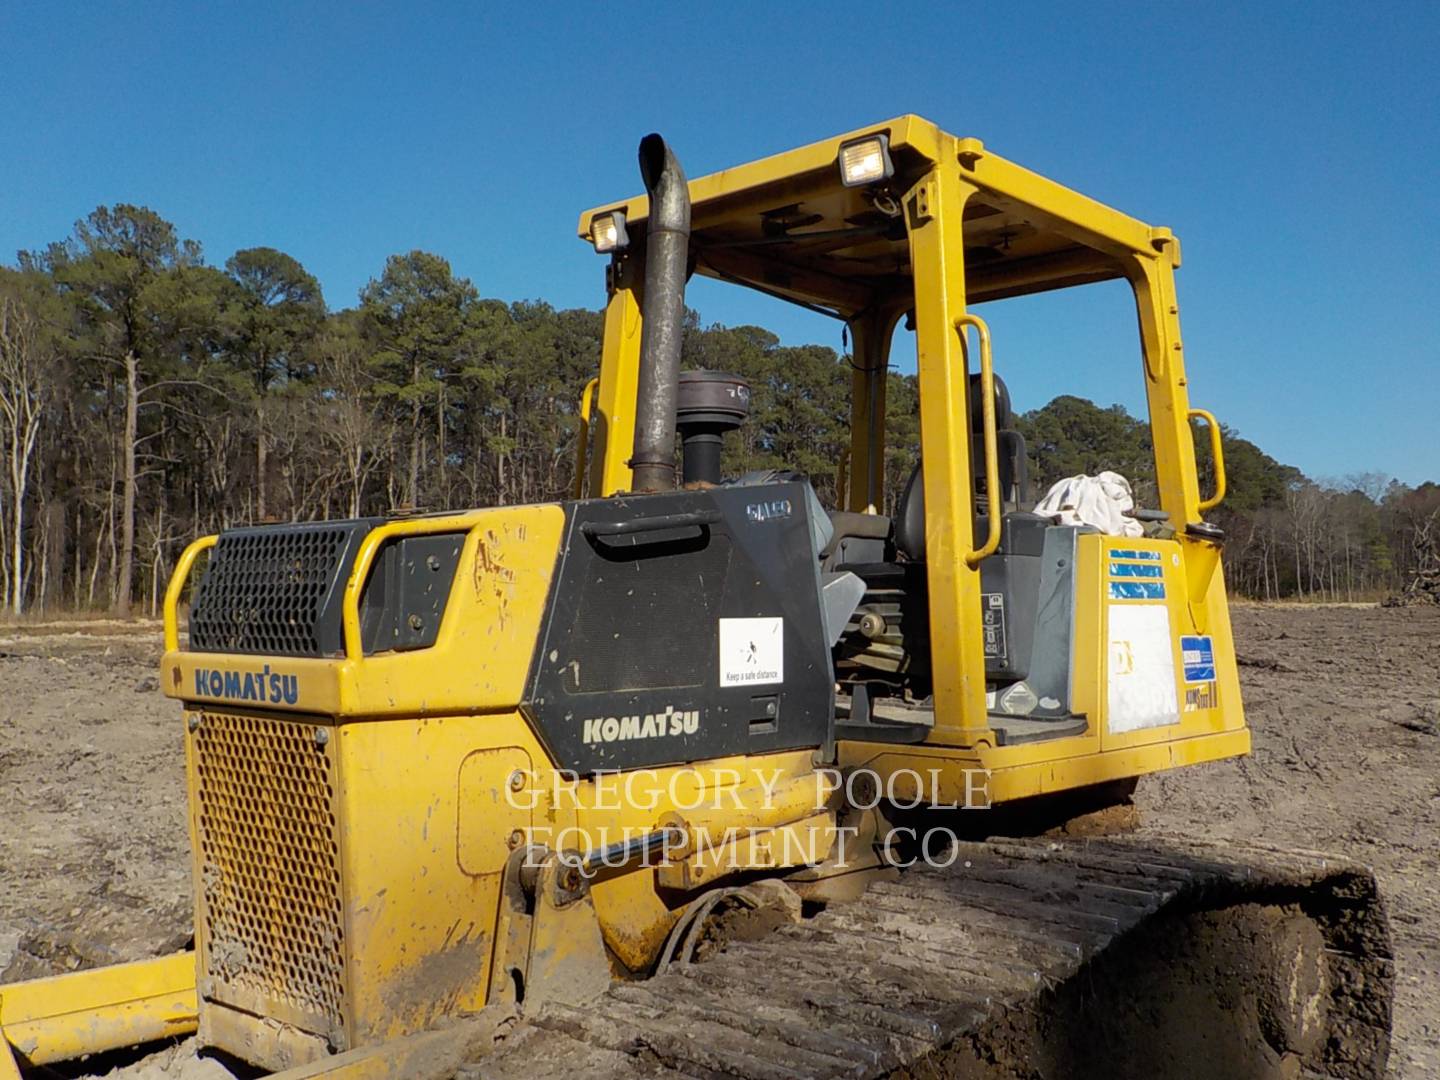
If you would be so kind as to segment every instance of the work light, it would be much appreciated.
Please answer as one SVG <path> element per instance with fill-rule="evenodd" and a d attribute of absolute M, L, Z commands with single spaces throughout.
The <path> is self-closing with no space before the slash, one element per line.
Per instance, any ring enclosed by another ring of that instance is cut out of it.
<path fill-rule="evenodd" d="M 598 215 L 592 220 L 591 235 L 594 246 L 597 253 L 607 253 L 623 250 L 628 246 L 629 241 L 623 212 L 614 211 L 609 213 Z"/>
<path fill-rule="evenodd" d="M 895 170 L 889 152 L 888 135 L 882 133 L 865 137 L 842 145 L 839 151 L 839 161 L 843 184 L 848 187 L 859 186 L 890 178 Z"/>

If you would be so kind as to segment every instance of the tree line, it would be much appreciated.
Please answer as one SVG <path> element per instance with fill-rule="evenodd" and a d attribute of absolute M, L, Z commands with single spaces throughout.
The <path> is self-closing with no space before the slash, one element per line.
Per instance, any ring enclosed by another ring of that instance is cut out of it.
<path fill-rule="evenodd" d="M 1430 481 L 1411 487 L 1379 473 L 1359 473 L 1339 478 L 1311 479 L 1294 467 L 1280 463 L 1251 442 L 1222 425 L 1222 446 L 1227 482 L 1226 499 L 1206 516 L 1226 531 L 1225 570 L 1231 591 L 1254 598 L 1272 600 L 1288 598 L 1346 601 L 1372 599 L 1400 591 L 1420 575 L 1440 568 L 1440 485 Z M 1155 505 L 1153 450 L 1148 425 L 1116 406 L 1105 409 L 1075 397 L 1060 397 L 1018 420 L 1029 447 L 1032 471 L 1043 487 L 1062 477 L 1110 468 L 1132 479 L 1140 505 Z M 1202 494 L 1214 491 L 1214 471 L 1207 432 L 1197 426 L 1194 434 Z"/>
<path fill-rule="evenodd" d="M 391 256 L 349 309 L 330 309 L 318 281 L 294 258 L 270 247 L 244 249 L 215 266 L 157 212 L 125 204 L 95 209 L 66 237 L 0 268 L 0 602 L 6 610 L 156 610 L 171 567 L 189 539 L 233 525 L 531 502 L 564 498 L 572 491 L 580 392 L 599 367 L 601 313 L 485 298 L 441 256 L 417 250 Z M 1234 587 L 1250 595 L 1342 598 L 1397 587 L 1424 561 L 1440 510 L 1440 488 L 1430 483 L 1413 489 L 1373 476 L 1317 484 L 1228 431 L 1224 441 L 1231 493 L 1217 519 L 1229 529 L 1228 570 Z M 702 326 L 692 311 L 685 333 L 684 364 L 740 373 L 752 382 L 752 418 L 726 445 L 729 470 L 788 467 L 810 476 L 822 499 L 833 506 L 845 477 L 851 368 L 849 358 L 825 346 L 786 346 L 761 327 Z M 1148 427 L 1120 410 L 1062 396 L 1019 419 L 1038 487 L 1064 476 L 1110 468 L 1135 478 L 1142 498 L 1154 492 Z M 891 511 L 919 454 L 915 377 L 889 373 L 888 507 Z"/>

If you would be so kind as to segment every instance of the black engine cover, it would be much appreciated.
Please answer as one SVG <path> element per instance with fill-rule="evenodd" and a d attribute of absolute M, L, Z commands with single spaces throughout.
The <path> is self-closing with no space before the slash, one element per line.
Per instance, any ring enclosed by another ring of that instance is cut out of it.
<path fill-rule="evenodd" d="M 582 774 L 802 747 L 829 747 L 833 729 L 833 675 L 820 606 L 818 565 L 805 484 L 784 482 L 568 503 L 566 535 L 524 707 L 560 768 Z"/>

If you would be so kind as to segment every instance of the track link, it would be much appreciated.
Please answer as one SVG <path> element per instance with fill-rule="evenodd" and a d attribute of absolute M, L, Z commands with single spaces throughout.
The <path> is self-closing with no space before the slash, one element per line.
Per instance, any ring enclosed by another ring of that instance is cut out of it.
<path fill-rule="evenodd" d="M 1386 919 L 1369 870 L 1315 853 L 1150 839 L 961 843 L 949 868 L 916 867 L 892 882 L 876 883 L 854 904 L 835 906 L 753 943 L 732 942 L 713 959 L 643 982 L 619 984 L 585 1008 L 545 1005 L 460 1075 L 488 1080 L 598 1077 L 868 1078 L 886 1076 L 1085 1076 L 1088 1057 L 1096 1058 L 1096 1075 L 1227 1076 L 1226 1052 L 1250 1054 L 1256 1076 L 1372 1078 L 1383 1077 L 1388 1056 L 1393 973 Z M 1157 1061 L 1204 1020 L 1165 1014 L 1185 994 L 1164 982 L 1180 962 L 1213 969 L 1211 985 L 1198 984 L 1192 1000 L 1241 1030 L 1239 1051 L 1202 1038 L 1208 1061 L 1173 1060 L 1157 1072 Z M 1275 961 L 1269 974 L 1248 972 L 1256 957 Z M 1259 1012 L 1248 1013 L 1244 987 L 1251 984 Z M 1305 973 L 1312 967 L 1321 973 L 1306 995 Z"/>

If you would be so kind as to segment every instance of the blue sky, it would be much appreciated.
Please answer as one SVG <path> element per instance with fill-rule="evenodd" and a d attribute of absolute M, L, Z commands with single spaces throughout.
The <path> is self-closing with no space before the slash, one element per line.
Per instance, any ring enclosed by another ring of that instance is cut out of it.
<path fill-rule="evenodd" d="M 636 190 L 635 142 L 651 129 L 667 134 L 693 176 L 912 110 L 1141 219 L 1173 227 L 1182 239 L 1181 309 L 1193 398 L 1277 457 L 1322 478 L 1378 470 L 1410 482 L 1440 478 L 1440 183 L 1439 4 L 1234 4 L 668 4 L 56 4 L 9 1 L 0 13 L 0 258 L 66 236 L 75 220 L 103 202 L 151 205 L 220 263 L 236 248 L 267 244 L 291 252 L 321 279 L 331 306 L 347 307 L 389 254 L 419 247 L 443 254 L 486 295 L 594 307 L 602 301 L 602 263 L 573 236 L 579 210 Z M 1022 409 L 1066 391 L 1138 409 L 1143 399 L 1132 304 L 1124 288 L 1111 284 L 990 306 L 998 363 Z M 768 325 L 789 342 L 840 344 L 838 323 L 726 286 L 701 282 L 690 293 L 704 320 Z M 896 363 L 914 369 L 901 342 Z"/>

